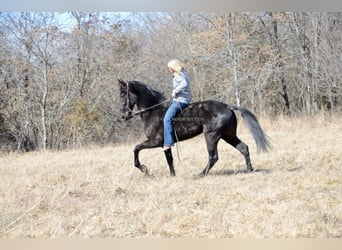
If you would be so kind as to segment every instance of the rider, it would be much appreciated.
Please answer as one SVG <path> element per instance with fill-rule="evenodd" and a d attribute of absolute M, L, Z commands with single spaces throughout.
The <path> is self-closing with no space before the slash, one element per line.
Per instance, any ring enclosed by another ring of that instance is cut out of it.
<path fill-rule="evenodd" d="M 190 80 L 187 74 L 180 61 L 176 59 L 170 61 L 167 65 L 169 69 L 173 76 L 173 85 L 172 98 L 172 102 L 165 114 L 163 122 L 164 122 L 164 144 L 163 151 L 170 149 L 174 144 L 174 131 L 172 120 L 176 115 L 189 105 L 191 100 L 190 95 Z"/>

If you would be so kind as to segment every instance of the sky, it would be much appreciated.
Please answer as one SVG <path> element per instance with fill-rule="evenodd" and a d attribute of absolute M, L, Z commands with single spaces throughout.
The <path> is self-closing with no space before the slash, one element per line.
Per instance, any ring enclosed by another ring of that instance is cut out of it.
<path fill-rule="evenodd" d="M 59 27 L 65 31 L 67 31 L 73 28 L 76 24 L 76 19 L 71 16 L 70 12 L 56 12 L 56 17 L 58 21 Z M 115 22 L 116 21 L 131 19 L 137 17 L 134 17 L 134 13 L 130 12 L 99 12 L 100 17 L 101 16 L 106 16 Z"/>
<path fill-rule="evenodd" d="M 322 1 L 306 0 L 257 0 L 259 1 L 251 0 L 209 0 L 165 0 L 161 1 L 153 0 L 48 0 L 4 0 L 0 0 L 0 11 L 119 11 L 123 12 L 150 11 L 207 11 L 211 12 L 224 11 L 341 11 L 342 4 L 341 0 L 326 0 Z"/>

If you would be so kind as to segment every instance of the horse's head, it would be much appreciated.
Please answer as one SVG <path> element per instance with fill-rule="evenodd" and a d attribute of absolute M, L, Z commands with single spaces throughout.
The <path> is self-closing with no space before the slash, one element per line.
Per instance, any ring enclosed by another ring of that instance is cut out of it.
<path fill-rule="evenodd" d="M 120 110 L 123 114 L 122 118 L 126 120 L 132 118 L 132 111 L 133 109 L 136 104 L 136 98 L 135 94 L 132 91 L 131 84 L 121 79 L 118 79 L 120 90 Z"/>

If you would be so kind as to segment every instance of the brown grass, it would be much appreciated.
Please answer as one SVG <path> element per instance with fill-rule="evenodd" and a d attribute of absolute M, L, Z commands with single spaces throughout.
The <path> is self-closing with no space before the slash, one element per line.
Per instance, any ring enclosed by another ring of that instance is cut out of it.
<path fill-rule="evenodd" d="M 178 161 L 174 150 L 177 177 L 171 179 L 163 154 L 157 149 L 142 151 L 140 160 L 147 165 L 153 177 L 146 177 L 133 167 L 133 142 L 128 146 L 98 147 L 74 151 L 0 155 L 0 238 L 52 237 L 63 238 L 113 237 L 117 238 L 156 237 L 216 238 L 239 237 L 257 238 L 270 237 L 342 237 L 342 170 L 342 118 L 322 116 L 311 119 L 295 119 L 283 118 L 275 120 L 261 119 L 261 124 L 272 139 L 274 150 L 267 154 L 257 154 L 252 138 L 244 125 L 239 124 L 239 135 L 250 147 L 252 162 L 256 171 L 249 174 L 244 173 L 245 166 L 242 156 L 234 149 L 222 142 L 219 145 L 219 161 L 206 178 L 199 178 L 195 176 L 205 167 L 207 156 L 203 136 L 181 143 L 181 162 Z"/>

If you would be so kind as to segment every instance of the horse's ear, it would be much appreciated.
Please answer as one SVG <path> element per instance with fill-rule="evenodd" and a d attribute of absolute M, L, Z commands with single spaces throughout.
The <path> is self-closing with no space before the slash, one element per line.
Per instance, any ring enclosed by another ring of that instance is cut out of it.
<path fill-rule="evenodd" d="M 119 78 L 117 79 L 119 84 L 122 85 L 126 85 L 126 83 L 123 79 Z"/>
<path fill-rule="evenodd" d="M 127 89 L 128 83 L 124 80 L 120 78 L 121 79 L 118 79 L 119 86 L 121 91 L 125 91 L 123 90 Z"/>

